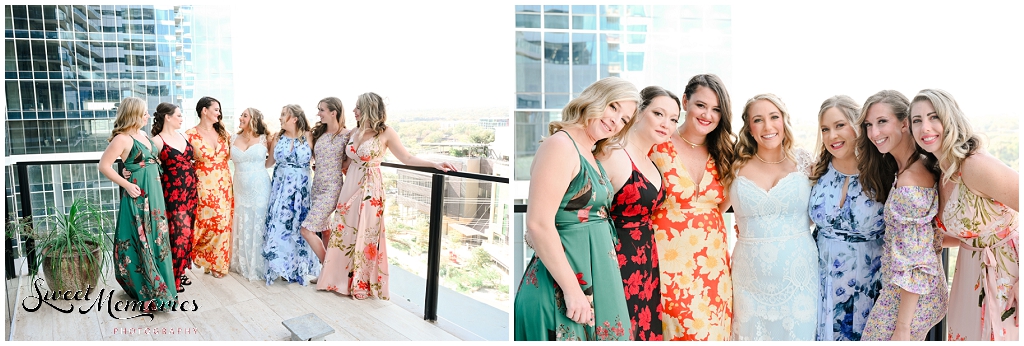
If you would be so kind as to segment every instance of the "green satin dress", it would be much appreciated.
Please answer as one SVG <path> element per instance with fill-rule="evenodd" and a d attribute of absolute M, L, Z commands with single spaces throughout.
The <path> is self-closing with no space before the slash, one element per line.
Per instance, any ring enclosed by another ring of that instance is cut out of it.
<path fill-rule="evenodd" d="M 175 288 L 167 220 L 165 212 L 165 205 L 160 178 L 160 167 L 152 151 L 133 138 L 134 143 L 124 164 L 126 169 L 130 174 L 128 180 L 139 186 L 142 192 L 139 197 L 132 198 L 122 188 L 120 204 L 116 225 L 113 259 L 115 267 L 115 278 L 125 292 L 133 299 L 143 302 L 155 300 L 157 305 L 176 301 L 177 293 Z M 165 310 L 169 310 L 171 305 L 166 305 Z M 154 145 L 150 139 L 150 149 Z"/>
<path fill-rule="evenodd" d="M 592 303 L 595 325 L 587 326 L 574 322 L 566 316 L 566 309 L 563 293 L 540 259 L 535 254 L 526 269 L 515 299 L 514 313 L 515 319 L 515 341 L 562 340 L 628 340 L 630 336 L 630 321 L 614 246 L 615 231 L 608 214 L 612 198 L 611 186 L 600 163 L 596 169 L 580 155 L 581 170 L 570 183 L 555 215 L 555 225 L 569 263 L 584 293 Z"/>

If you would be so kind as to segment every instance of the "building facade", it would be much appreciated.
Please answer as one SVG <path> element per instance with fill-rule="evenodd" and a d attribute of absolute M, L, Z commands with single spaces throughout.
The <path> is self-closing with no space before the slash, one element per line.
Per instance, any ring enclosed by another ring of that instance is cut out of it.
<path fill-rule="evenodd" d="M 5 193 L 8 213 L 22 210 L 16 163 L 33 162 L 28 168 L 29 188 L 32 198 L 31 215 L 38 217 L 50 214 L 53 208 L 61 210 L 75 199 L 85 198 L 112 215 L 117 208 L 118 187 L 97 172 L 95 164 L 52 164 L 70 160 L 98 160 L 107 143 L 120 100 L 131 95 L 147 101 L 150 115 L 162 101 L 179 105 L 186 116 L 185 129 L 197 123 L 194 108 L 198 98 L 209 95 L 220 99 L 225 114 L 233 114 L 230 19 L 225 8 L 205 6 L 98 5 L 5 5 L 5 56 L 6 136 L 4 153 Z"/>
<path fill-rule="evenodd" d="M 687 81 L 695 74 L 712 73 L 720 75 L 728 86 L 732 78 L 731 33 L 731 7 L 726 5 L 516 5 L 515 60 L 515 139 L 514 180 L 529 181 L 529 169 L 540 140 L 547 136 L 548 122 L 561 118 L 561 109 L 588 86 L 599 79 L 612 76 L 624 78 L 640 88 L 650 85 L 660 85 L 680 95 Z M 525 200 L 529 184 L 518 184 L 513 198 Z"/>

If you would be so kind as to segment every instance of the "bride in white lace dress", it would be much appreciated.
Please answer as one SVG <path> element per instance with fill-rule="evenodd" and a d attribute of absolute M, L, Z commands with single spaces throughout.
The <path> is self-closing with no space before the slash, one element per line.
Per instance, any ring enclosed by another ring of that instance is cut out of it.
<path fill-rule="evenodd" d="M 239 273 L 251 281 L 263 279 L 263 275 L 266 268 L 266 261 L 262 256 L 270 194 L 270 178 L 266 165 L 268 149 L 266 139 L 268 131 L 264 122 L 261 112 L 253 108 L 247 108 L 240 117 L 240 132 L 231 139 L 230 157 L 234 167 L 233 185 L 235 198 L 235 209 L 232 234 L 233 238 L 230 269 Z"/>
<path fill-rule="evenodd" d="M 811 235 L 808 208 L 811 186 L 808 174 L 813 161 L 807 151 L 793 148 L 793 137 L 789 127 L 789 116 L 785 106 L 774 94 L 761 94 L 748 101 L 743 112 L 743 127 L 739 133 L 735 163 L 737 178 L 732 185 L 729 194 L 737 220 L 738 234 L 732 261 L 732 274 L 734 293 L 732 336 L 733 340 L 815 340 L 818 298 L 818 270 L 816 245 Z"/>

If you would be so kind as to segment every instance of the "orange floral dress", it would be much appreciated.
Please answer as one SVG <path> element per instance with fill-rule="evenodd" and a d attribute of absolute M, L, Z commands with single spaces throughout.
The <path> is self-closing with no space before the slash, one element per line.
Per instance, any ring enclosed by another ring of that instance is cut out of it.
<path fill-rule="evenodd" d="M 228 165 L 230 154 L 228 140 L 218 138 L 217 147 L 209 147 L 195 128 L 191 128 L 184 133 L 195 150 L 195 171 L 199 181 L 198 192 L 198 206 L 194 230 L 192 257 L 195 264 L 219 274 L 227 274 L 231 255 L 231 234 L 234 205 L 231 174 Z"/>
<path fill-rule="evenodd" d="M 666 194 L 665 200 L 652 216 L 658 250 L 663 308 L 662 316 L 664 340 L 730 340 L 732 312 L 732 287 L 726 231 L 721 211 L 718 206 L 725 198 L 725 187 L 720 183 L 714 160 L 709 157 L 699 184 L 692 181 L 672 142 L 668 141 L 658 145 L 650 152 L 650 157 L 663 174 Z"/>

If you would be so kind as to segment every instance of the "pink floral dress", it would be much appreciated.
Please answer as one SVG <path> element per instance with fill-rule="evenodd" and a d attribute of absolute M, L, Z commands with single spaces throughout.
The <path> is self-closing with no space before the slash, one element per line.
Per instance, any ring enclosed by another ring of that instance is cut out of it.
<path fill-rule="evenodd" d="M 1017 301 L 1019 277 L 1018 228 L 1017 212 L 1003 204 L 993 200 L 980 197 L 972 192 L 959 180 L 954 186 L 944 210 L 942 217 L 946 235 L 957 238 L 961 242 L 949 300 L 949 312 L 947 316 L 948 340 L 1019 340 L 1018 301 Z"/>
<path fill-rule="evenodd" d="M 911 339 L 919 341 L 925 338 L 929 330 L 945 316 L 947 305 L 947 288 L 939 254 L 942 243 L 941 233 L 936 230 L 934 220 L 937 210 L 937 189 L 933 187 L 908 186 L 896 187 L 895 183 L 885 204 L 884 213 L 886 228 L 881 264 L 882 280 L 882 289 L 868 317 L 861 340 L 890 340 L 895 330 L 899 308 L 901 289 L 920 295 L 911 323 Z"/>

